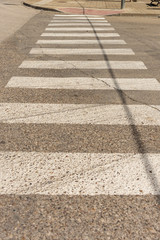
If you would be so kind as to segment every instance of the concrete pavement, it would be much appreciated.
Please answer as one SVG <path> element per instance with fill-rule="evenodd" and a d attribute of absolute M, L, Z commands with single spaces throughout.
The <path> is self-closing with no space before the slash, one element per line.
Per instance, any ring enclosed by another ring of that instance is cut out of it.
<path fill-rule="evenodd" d="M 39 12 L 33 9 L 28 9 L 22 5 L 22 1 L 20 0 L 3 0 L 1 1 L 0 2 L 0 25 L 1 32 L 0 37 L 0 42 L 2 41 L 14 33 L 20 28 L 31 18 L 36 14 Z"/>
<path fill-rule="evenodd" d="M 99 15 L 117 15 L 136 16 L 140 16 L 138 15 L 147 16 L 159 16 L 160 14 L 160 6 L 149 6 L 150 2 L 150 0 L 145 0 L 138 2 L 127 2 L 125 3 L 125 7 L 122 11 L 121 8 L 121 2 L 105 1 L 91 1 L 93 0 L 87 1 L 83 0 L 79 1 L 73 0 L 63 0 L 65 1 L 57 0 L 24 0 L 24 4 L 32 7 L 47 10 L 57 11 L 70 14 L 74 14 Z"/>

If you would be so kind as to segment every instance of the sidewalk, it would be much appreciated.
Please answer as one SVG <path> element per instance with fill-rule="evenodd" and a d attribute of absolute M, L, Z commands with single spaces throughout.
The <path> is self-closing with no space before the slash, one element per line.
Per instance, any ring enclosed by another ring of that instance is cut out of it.
<path fill-rule="evenodd" d="M 125 3 L 125 7 L 122 11 L 120 8 L 121 6 L 121 2 L 108 1 L 100 0 L 79 0 L 81 1 L 75 0 L 24 0 L 23 3 L 28 6 L 41 9 L 62 12 L 70 14 L 80 14 L 101 15 L 111 15 L 115 14 L 117 15 L 138 16 L 160 16 L 160 5 L 158 6 L 149 6 L 146 4 L 150 4 L 150 0 L 143 0 L 140 2 L 127 2 Z"/>

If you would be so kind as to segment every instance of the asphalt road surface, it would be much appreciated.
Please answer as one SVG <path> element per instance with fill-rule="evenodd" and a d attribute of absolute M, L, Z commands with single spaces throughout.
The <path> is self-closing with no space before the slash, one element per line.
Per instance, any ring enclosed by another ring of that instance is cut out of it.
<path fill-rule="evenodd" d="M 68 240 L 121 239 L 160 239 L 160 139 L 160 47 L 159 18 L 102 17 L 90 16 L 85 17 L 60 15 L 56 13 L 40 12 L 33 17 L 12 36 L 1 43 L 0 52 L 0 163 L 1 174 L 0 185 L 0 239 L 34 239 Z"/>

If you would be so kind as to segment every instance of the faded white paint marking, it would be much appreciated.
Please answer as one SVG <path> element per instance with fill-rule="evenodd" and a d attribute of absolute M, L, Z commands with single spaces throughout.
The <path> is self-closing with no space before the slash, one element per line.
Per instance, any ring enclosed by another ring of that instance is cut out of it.
<path fill-rule="evenodd" d="M 160 126 L 160 105 L 155 105 L 150 106 L 144 105 L 109 105 L 87 104 L 53 104 L 15 103 L 0 103 L 0 122 L 5 123 L 34 123 L 41 124 L 39 123 L 48 124 L 96 124 L 119 125 L 155 125 Z"/>
<path fill-rule="evenodd" d="M 160 194 L 160 190 L 157 185 L 160 185 L 160 154 L 134 154 L 130 153 L 126 154 L 116 153 L 111 154 L 101 153 L 48 153 L 26 152 L 0 152 L 0 167 L 1 171 L 0 180 L 0 194 L 33 194 L 56 195 L 102 195 L 100 194 L 109 195 L 138 195 L 151 194 L 156 195 Z"/>
<path fill-rule="evenodd" d="M 149 79 L 133 78 L 118 78 L 114 79 L 110 78 L 97 78 L 99 79 L 82 77 L 76 78 L 72 77 L 68 78 L 61 78 L 29 77 L 12 77 L 6 86 L 6 87 L 21 88 L 38 88 L 59 89 L 91 89 L 112 89 L 133 90 L 143 90 L 155 91 L 160 90 L 160 84 L 157 80 L 153 78 L 154 79 L 147 78 Z"/>
<path fill-rule="evenodd" d="M 92 44 L 96 44 L 96 45 L 100 43 L 97 40 L 82 39 L 78 40 L 79 39 L 69 40 L 57 40 L 53 39 L 55 40 L 39 40 L 35 43 L 38 44 L 63 44 L 67 45 L 65 44 L 75 44 L 73 45 L 79 44 L 77 45 L 82 44 L 86 44 L 90 45 Z M 104 39 L 100 40 L 101 45 L 102 44 L 121 44 L 119 45 L 123 44 L 125 44 L 127 43 L 123 40 L 114 40 L 116 39 L 110 40 L 105 40 Z"/>
<path fill-rule="evenodd" d="M 78 26 L 76 27 L 80 26 L 78 27 L 85 26 L 90 26 L 90 23 L 84 22 L 86 23 L 80 23 L 82 24 L 78 23 L 65 23 L 67 22 L 61 23 L 55 23 L 54 21 L 51 21 L 52 25 L 53 23 L 54 22 L 54 25 L 52 26 L 65 26 L 63 27 L 68 26 L 76 26 L 74 27 Z M 111 26 L 111 24 L 109 23 L 93 23 L 93 28 L 95 26 L 99 26 L 103 27 L 107 26 Z"/>
<path fill-rule="evenodd" d="M 56 24 L 51 24 L 51 23 L 47 25 L 53 28 L 46 28 L 45 30 L 55 31 L 59 30 L 60 31 L 74 31 L 78 32 L 83 31 L 95 31 L 99 30 L 100 31 L 104 31 L 109 29 L 114 30 L 114 28 L 108 27 L 102 26 L 104 27 L 98 26 L 94 27 L 94 28 L 90 26 L 76 27 L 78 26 L 74 27 L 63 27 L 59 28 L 58 26 L 58 28 L 54 25 Z"/>
<path fill-rule="evenodd" d="M 72 15 L 69 14 L 65 15 L 60 14 L 57 14 L 53 16 L 57 16 L 64 17 L 62 16 L 73 17 L 78 16 L 82 17 L 80 16 L 85 17 L 98 17 L 98 15 L 81 15 L 83 14 L 76 15 L 72 14 L 74 15 L 70 14 Z"/>
<path fill-rule="evenodd" d="M 19 68 L 27 68 L 46 69 L 146 69 L 146 67 L 142 61 L 60 61 L 54 61 L 51 60 L 47 61 L 23 61 Z"/>
<path fill-rule="evenodd" d="M 41 36 L 44 37 L 117 37 L 121 36 L 117 33 L 96 33 L 96 35 L 93 31 L 93 33 L 84 32 L 74 33 L 58 33 L 55 32 L 51 33 L 42 33 Z"/>
<path fill-rule="evenodd" d="M 122 48 L 116 49 L 83 49 L 79 48 L 75 49 L 76 48 L 72 49 L 68 48 L 69 49 L 63 48 L 32 48 L 30 52 L 30 54 L 36 54 L 59 55 L 93 55 L 105 55 L 103 54 L 110 55 L 134 55 L 134 51 L 133 53 L 132 49 L 120 49 Z"/>
<path fill-rule="evenodd" d="M 103 27 L 97 28 L 98 27 L 94 28 L 95 29 L 86 26 L 77 28 L 78 27 L 66 28 L 59 28 L 59 26 L 52 25 L 55 27 L 46 28 L 45 31 L 54 31 L 55 33 L 58 32 L 78 32 L 77 34 L 78 36 L 79 32 L 94 32 L 98 33 L 96 32 L 107 31 L 114 31 L 115 29 L 111 27 L 107 27 L 103 28 L 105 27 L 101 28 Z"/>
<path fill-rule="evenodd" d="M 82 23 L 86 22 L 91 24 L 94 23 L 105 23 L 108 21 L 104 20 L 92 20 L 88 21 L 87 19 L 69 19 L 65 20 L 59 19 L 53 20 L 54 23 L 61 23 L 65 22 L 66 24 L 66 22 L 71 23 L 72 22 L 73 23 L 77 22 Z"/>
<path fill-rule="evenodd" d="M 51 0 L 42 0 L 37 2 L 34 4 L 39 6 L 47 4 L 53 1 Z"/>
<path fill-rule="evenodd" d="M 90 20 L 105 20 L 105 18 L 103 17 L 97 17 L 99 18 L 95 17 L 86 17 L 80 16 L 74 17 L 70 16 L 68 17 L 55 17 L 52 19 L 59 20 L 63 20 L 67 21 L 71 19 L 72 20 L 76 20 L 76 19 L 80 20 L 78 19 L 82 20 L 80 19 L 84 20 L 84 19 L 89 21 Z"/>

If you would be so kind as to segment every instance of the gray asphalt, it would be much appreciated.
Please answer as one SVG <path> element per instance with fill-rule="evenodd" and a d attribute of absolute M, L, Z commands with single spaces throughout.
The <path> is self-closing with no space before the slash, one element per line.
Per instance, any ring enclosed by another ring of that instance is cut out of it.
<path fill-rule="evenodd" d="M 89 196 L 71 196 L 67 195 L 47 196 L 34 194 L 17 196 L 8 194 L 0 196 L 0 239 L 7 240 L 12 239 L 33 240 L 45 239 L 64 240 L 125 239 L 151 239 L 156 240 L 160 239 L 160 200 L 159 196 L 150 195 L 134 196 L 109 196 L 105 195 Z M 4 88 L 12 76 L 31 76 L 60 77 L 64 76 L 68 77 L 79 76 L 109 77 L 113 76 L 120 77 L 141 77 L 156 78 L 160 83 L 160 50 L 159 25 L 160 21 L 158 18 L 126 17 L 108 17 L 107 19 L 121 36 L 127 43 L 127 47 L 133 49 L 136 55 L 131 57 L 125 56 L 118 57 L 112 56 L 108 56 L 109 60 L 138 60 L 144 62 L 149 70 L 116 70 L 112 71 L 100 70 L 52 70 L 18 69 L 23 60 L 54 60 L 58 58 L 51 56 L 29 56 L 29 52 L 41 35 L 54 13 L 45 12 L 41 12 L 30 19 L 12 36 L 0 44 L 0 102 L 21 103 L 70 103 L 78 104 L 82 103 L 119 104 L 139 104 L 156 105 L 160 104 L 160 97 L 158 91 L 125 91 L 121 94 L 111 90 L 59 90 L 37 89 L 18 89 L 14 88 L 10 89 Z M 125 126 L 115 125 L 111 126 L 103 125 L 94 125 L 86 124 L 82 125 L 58 124 L 12 124 L 0 123 L 0 151 L 70 152 L 103 153 L 160 153 L 160 126 Z M 80 56 L 79 60 L 89 59 L 94 60 L 103 58 L 98 56 Z M 65 60 L 75 60 L 76 58 L 72 56 L 61 56 Z M 113 45 L 105 46 L 109 48 L 114 47 Z M 91 46 L 85 45 L 86 49 Z M 55 48 L 59 45 L 53 45 Z M 77 47 L 84 47 L 80 45 Z"/>

